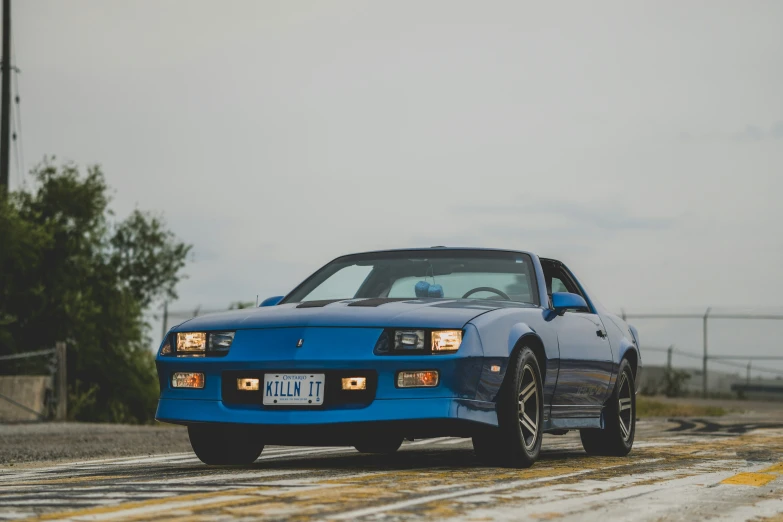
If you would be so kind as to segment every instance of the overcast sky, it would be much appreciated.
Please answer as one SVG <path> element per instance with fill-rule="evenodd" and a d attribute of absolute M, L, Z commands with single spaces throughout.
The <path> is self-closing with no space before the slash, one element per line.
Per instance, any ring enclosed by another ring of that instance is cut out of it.
<path fill-rule="evenodd" d="M 439 245 L 519 248 L 564 260 L 608 308 L 694 310 L 707 305 L 781 310 L 783 290 L 783 203 L 783 1 L 520 2 L 392 2 L 134 1 L 130 2 L 17 0 L 14 4 L 14 42 L 22 102 L 24 159 L 28 168 L 47 154 L 82 164 L 101 163 L 115 193 L 114 208 L 121 217 L 136 207 L 163 213 L 171 229 L 196 247 L 174 309 L 225 307 L 229 302 L 285 293 L 309 273 L 339 254 L 378 248 Z M 700 324 L 638 323 L 652 343 L 700 350 Z M 715 351 L 728 352 L 748 343 L 749 324 L 716 325 Z M 763 334 L 744 351 L 780 353 L 781 342 Z M 783 323 L 766 327 L 783 334 Z"/>

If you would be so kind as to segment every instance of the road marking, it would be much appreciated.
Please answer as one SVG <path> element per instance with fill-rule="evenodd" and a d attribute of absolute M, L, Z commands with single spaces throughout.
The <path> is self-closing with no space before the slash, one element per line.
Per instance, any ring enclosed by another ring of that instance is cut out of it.
<path fill-rule="evenodd" d="M 387 504 L 383 506 L 366 508 L 347 512 L 333 516 L 327 516 L 327 518 L 337 520 L 350 520 L 370 515 L 376 515 L 382 513 L 406 508 L 436 501 L 476 494 L 491 493 L 515 488 L 524 485 L 541 482 L 551 481 L 575 476 L 596 471 L 595 469 L 587 469 L 575 472 L 538 478 L 514 481 L 509 483 L 484 487 L 463 489 L 455 492 L 432 495 L 421 497 L 414 499 Z"/>
<path fill-rule="evenodd" d="M 338 452 L 355 452 L 354 448 L 331 448 L 333 449 L 320 450 L 322 449 L 315 450 L 294 452 L 290 453 L 282 453 L 265 456 L 263 455 L 256 460 L 266 460 L 287 457 L 303 455 L 324 454 Z"/>
<path fill-rule="evenodd" d="M 763 486 L 778 478 L 776 474 L 755 472 L 745 472 L 737 474 L 722 481 L 721 484 L 741 485 L 758 487 Z"/>
<path fill-rule="evenodd" d="M 470 438 L 456 438 L 449 440 L 445 440 L 441 442 L 437 443 L 439 444 L 444 445 L 456 444 L 468 442 L 472 442 Z"/>
<path fill-rule="evenodd" d="M 768 468 L 761 470 L 762 473 L 772 473 L 783 474 L 783 462 L 774 465 Z"/>
<path fill-rule="evenodd" d="M 449 437 L 440 437 L 436 438 L 424 439 L 417 441 L 408 443 L 403 446 L 408 447 L 422 445 L 430 444 L 446 440 L 451 438 Z"/>
<path fill-rule="evenodd" d="M 175 502 L 171 502 L 161 505 L 153 505 L 127 509 L 111 512 L 90 514 L 79 516 L 67 517 L 72 520 L 85 521 L 96 521 L 145 515 L 163 510 L 169 511 L 182 508 L 203 507 L 209 504 L 216 504 L 230 502 L 234 502 L 250 498 L 252 498 L 244 495 L 224 495 L 205 499 Z"/>
<path fill-rule="evenodd" d="M 185 484 L 190 484 L 202 482 L 224 481 L 224 485 L 253 479 L 301 474 L 310 474 L 316 472 L 313 470 L 280 470 L 278 471 L 265 471 L 241 473 L 225 473 L 194 477 L 190 476 L 185 476 L 169 479 L 159 479 L 147 481 L 136 481 L 126 482 L 123 484 L 138 485 L 151 485 L 155 486 L 159 485 L 176 484 L 180 483 Z"/>

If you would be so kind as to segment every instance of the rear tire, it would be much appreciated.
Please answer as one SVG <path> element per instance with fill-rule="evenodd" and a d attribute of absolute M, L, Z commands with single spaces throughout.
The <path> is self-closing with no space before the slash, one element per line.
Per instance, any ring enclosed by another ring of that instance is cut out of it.
<path fill-rule="evenodd" d="M 400 448 L 403 442 L 403 437 L 390 437 L 388 438 L 381 438 L 374 440 L 368 440 L 354 445 L 355 449 L 361 453 L 376 454 L 393 454 Z"/>
<path fill-rule="evenodd" d="M 525 468 L 532 466 L 538 458 L 542 442 L 543 406 L 543 382 L 537 359 L 530 348 L 522 347 L 520 351 L 511 359 L 504 382 L 498 395 L 497 411 L 499 427 L 473 436 L 474 451 L 479 459 L 488 464 L 506 467 Z"/>
<path fill-rule="evenodd" d="M 264 446 L 260 440 L 258 432 L 251 427 L 238 425 L 202 424 L 188 425 L 188 433 L 191 445 L 197 457 L 207 465 L 245 465 L 253 463 L 258 457 L 262 451 Z"/>
<path fill-rule="evenodd" d="M 625 456 L 631 451 L 635 435 L 636 409 L 635 383 L 632 370 L 627 360 L 623 359 L 620 365 L 617 381 L 612 394 L 604 409 L 605 429 L 584 429 L 579 431 L 583 447 L 588 454 L 607 456 Z"/>

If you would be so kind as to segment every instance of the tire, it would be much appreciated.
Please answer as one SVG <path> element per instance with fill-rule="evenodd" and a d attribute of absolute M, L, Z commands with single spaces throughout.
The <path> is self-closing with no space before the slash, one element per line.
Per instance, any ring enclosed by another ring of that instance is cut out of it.
<path fill-rule="evenodd" d="M 402 437 L 390 437 L 374 440 L 368 440 L 354 445 L 355 449 L 361 453 L 376 454 L 393 454 L 399 449 L 403 441 Z"/>
<path fill-rule="evenodd" d="M 210 465 L 245 465 L 253 463 L 258 457 L 262 451 L 264 446 L 260 440 L 258 432 L 250 427 L 238 425 L 198 424 L 188 426 L 188 433 L 191 445 L 197 457 L 204 463 Z"/>
<path fill-rule="evenodd" d="M 584 429 L 579 431 L 583 447 L 588 454 L 607 456 L 625 456 L 631 451 L 635 435 L 636 407 L 635 384 L 632 370 L 627 360 L 623 359 L 620 366 L 615 387 L 610 398 L 604 408 L 604 429 Z"/>
<path fill-rule="evenodd" d="M 474 435 L 473 440 L 474 451 L 479 459 L 488 464 L 505 467 L 524 468 L 532 466 L 539 457 L 543 433 L 543 383 L 537 359 L 530 348 L 522 347 L 511 360 L 502 386 L 498 395 L 497 408 L 499 427 Z"/>

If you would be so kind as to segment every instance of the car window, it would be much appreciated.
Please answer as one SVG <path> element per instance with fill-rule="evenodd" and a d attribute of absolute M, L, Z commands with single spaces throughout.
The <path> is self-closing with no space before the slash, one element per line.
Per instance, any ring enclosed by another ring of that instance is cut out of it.
<path fill-rule="evenodd" d="M 316 300 L 343 299 L 353 296 L 372 270 L 373 266 L 361 266 L 354 264 L 340 269 L 311 292 L 307 297 L 307 301 Z"/>
<path fill-rule="evenodd" d="M 557 277 L 552 277 L 551 291 L 554 293 L 555 292 L 567 292 L 569 291 L 565 284 Z"/>
<path fill-rule="evenodd" d="M 338 300 L 357 298 L 448 299 L 460 298 L 474 290 L 468 297 L 474 299 L 509 299 L 516 302 L 538 304 L 538 293 L 532 261 L 528 254 L 515 252 L 460 249 L 448 250 L 433 249 L 425 250 L 374 252 L 344 256 L 326 265 L 286 296 L 283 303 L 333 299 Z"/>
<path fill-rule="evenodd" d="M 468 292 L 474 289 L 484 287 L 494 288 L 507 294 L 512 301 L 529 302 L 533 301 L 528 277 L 524 274 L 468 272 L 443 275 L 433 278 L 428 278 L 429 284 L 438 284 L 442 286 L 444 293 L 443 298 L 461 298 Z M 416 298 L 415 285 L 423 279 L 419 277 L 406 277 L 397 280 L 393 283 L 389 291 L 388 298 Z M 500 295 L 490 290 L 481 290 L 470 295 L 471 298 L 495 298 Z"/>

